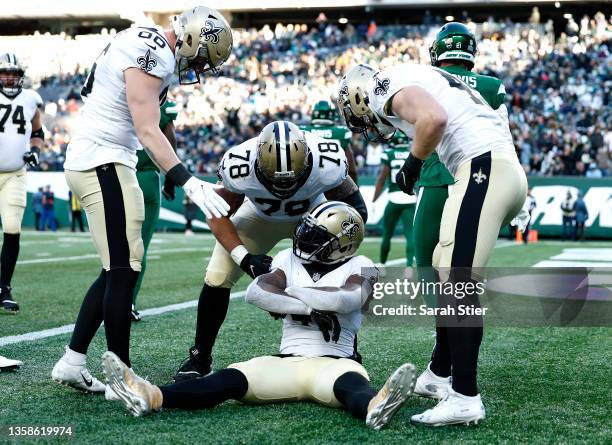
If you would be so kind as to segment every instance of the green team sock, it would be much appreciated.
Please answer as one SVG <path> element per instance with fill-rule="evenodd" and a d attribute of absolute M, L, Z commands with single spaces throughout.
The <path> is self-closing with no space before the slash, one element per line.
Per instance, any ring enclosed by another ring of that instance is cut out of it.
<path fill-rule="evenodd" d="M 137 173 L 137 177 L 139 185 L 143 192 L 145 208 L 145 217 L 143 222 L 141 235 L 143 240 L 144 252 L 141 269 L 134 291 L 132 302 L 135 306 L 147 265 L 147 254 L 149 246 L 156 228 L 159 217 L 161 201 L 160 192 L 160 185 L 159 174 L 153 170 L 146 170 Z"/>
<path fill-rule="evenodd" d="M 417 278 L 427 283 L 437 281 L 437 278 L 432 268 L 432 259 L 434 250 L 439 241 L 440 223 L 445 202 L 448 197 L 448 186 L 438 186 L 436 187 L 424 187 L 421 189 L 413 227 L 415 246 L 415 254 L 417 269 Z M 435 295 L 424 295 L 427 304 L 431 307 L 436 307 Z"/>

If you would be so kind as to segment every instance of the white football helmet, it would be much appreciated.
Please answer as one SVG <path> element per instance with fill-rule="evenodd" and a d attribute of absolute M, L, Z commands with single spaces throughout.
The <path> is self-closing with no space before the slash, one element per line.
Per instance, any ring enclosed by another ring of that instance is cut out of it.
<path fill-rule="evenodd" d="M 0 92 L 10 98 L 14 98 L 22 91 L 24 82 L 25 72 L 25 68 L 21 63 L 14 53 L 8 52 L 0 55 Z"/>
<path fill-rule="evenodd" d="M 227 61 L 231 53 L 233 44 L 233 38 L 230 26 L 225 19 L 217 10 L 203 6 L 199 6 L 172 17 L 172 25 L 177 38 L 175 52 L 176 64 L 180 84 L 191 84 L 200 82 L 200 75 L 208 71 L 217 72 L 217 68 Z"/>

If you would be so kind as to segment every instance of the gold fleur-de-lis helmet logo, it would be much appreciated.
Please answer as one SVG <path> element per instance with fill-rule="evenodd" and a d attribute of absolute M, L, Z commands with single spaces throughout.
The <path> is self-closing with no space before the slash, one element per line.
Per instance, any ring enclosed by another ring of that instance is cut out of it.
<path fill-rule="evenodd" d="M 219 43 L 219 35 L 223 28 L 215 26 L 213 20 L 206 20 L 204 26 L 201 30 L 200 37 L 204 37 L 204 41 L 210 41 L 214 44 Z"/>
<path fill-rule="evenodd" d="M 359 229 L 359 223 L 350 215 L 349 218 L 341 223 L 341 227 L 344 233 L 350 240 L 354 240 L 357 236 Z"/>

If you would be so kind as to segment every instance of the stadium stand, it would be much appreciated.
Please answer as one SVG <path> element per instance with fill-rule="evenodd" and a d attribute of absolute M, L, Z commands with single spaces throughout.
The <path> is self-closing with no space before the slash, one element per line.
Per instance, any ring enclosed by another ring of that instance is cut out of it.
<path fill-rule="evenodd" d="M 194 172 L 205 174 L 214 172 L 221 155 L 229 147 L 253 136 L 271 119 L 287 119 L 302 123 L 308 119 L 311 106 L 319 99 L 333 97 L 338 79 L 347 68 L 358 62 L 370 63 L 383 68 L 395 63 L 429 63 L 428 47 L 438 24 L 399 26 L 378 26 L 374 23 L 343 27 L 321 20 L 315 26 L 287 25 L 265 26 L 258 30 L 236 30 L 234 54 L 219 77 L 208 77 L 202 85 L 172 89 L 170 96 L 180 105 L 181 112 L 177 121 L 177 137 L 180 155 Z M 609 103 L 611 84 L 607 72 L 612 61 L 610 46 L 612 24 L 601 12 L 592 18 L 584 17 L 578 23 L 571 19 L 564 30 L 553 29 L 553 24 L 517 24 L 506 21 L 468 24 L 480 39 L 476 71 L 502 78 L 507 88 L 511 127 L 518 154 L 527 172 L 534 175 L 581 175 L 593 177 L 612 175 L 612 122 Z M 25 60 L 34 86 L 46 102 L 44 120 L 49 135 L 48 148 L 42 155 L 41 170 L 61 170 L 66 146 L 69 141 L 71 126 L 81 104 L 79 90 L 95 56 L 116 31 L 111 28 L 100 35 L 82 35 L 76 36 L 40 34 L 0 38 L 0 48 L 9 45 Z M 365 167 L 368 147 L 356 137 L 354 147 L 359 167 Z M 54 60 L 47 60 L 39 54 L 54 54 Z M 193 88 L 188 101 L 184 88 Z"/>

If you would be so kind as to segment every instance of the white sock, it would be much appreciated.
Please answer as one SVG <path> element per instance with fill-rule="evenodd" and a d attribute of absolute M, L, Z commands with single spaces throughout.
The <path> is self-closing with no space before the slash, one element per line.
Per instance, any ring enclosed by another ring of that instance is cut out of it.
<path fill-rule="evenodd" d="M 86 362 L 86 355 L 72 350 L 68 347 L 66 347 L 65 354 L 64 356 L 66 360 L 70 365 L 77 366 L 85 366 Z"/>

